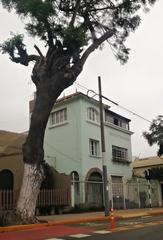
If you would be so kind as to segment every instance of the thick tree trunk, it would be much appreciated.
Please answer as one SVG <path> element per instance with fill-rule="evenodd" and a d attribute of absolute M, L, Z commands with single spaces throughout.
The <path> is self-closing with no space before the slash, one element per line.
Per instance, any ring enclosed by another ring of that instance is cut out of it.
<path fill-rule="evenodd" d="M 61 93 L 60 89 L 54 92 L 52 97 L 51 92 L 44 89 L 39 89 L 39 92 L 37 92 L 36 100 L 34 110 L 32 114 L 30 127 L 28 136 L 26 142 L 23 146 L 24 173 L 23 180 L 18 201 L 17 205 L 16 214 L 19 223 L 25 223 L 23 224 L 31 223 L 35 223 L 37 220 L 35 216 L 35 211 L 37 199 L 42 182 L 44 178 L 44 172 L 43 168 L 44 160 L 44 151 L 43 149 L 44 135 L 48 119 L 52 108 L 56 100 Z"/>
<path fill-rule="evenodd" d="M 34 109 L 32 114 L 30 127 L 28 136 L 23 148 L 24 171 L 24 175 L 20 193 L 17 206 L 16 215 L 20 222 L 25 223 L 32 223 L 36 221 L 35 216 L 35 211 L 37 199 L 42 182 L 44 178 L 43 163 L 44 165 L 44 152 L 43 148 L 44 136 L 47 123 L 50 113 L 53 107 L 56 100 L 64 89 L 71 85 L 74 81 L 79 73 L 79 71 L 75 74 L 66 74 L 67 68 L 67 64 L 69 64 L 70 58 L 65 58 L 64 51 L 61 52 L 59 48 L 52 48 L 52 50 L 47 53 L 47 58 L 43 59 L 35 64 L 33 71 L 32 79 L 35 84 L 37 89 L 35 105 Z"/>
<path fill-rule="evenodd" d="M 48 92 L 45 94 L 37 94 L 34 110 L 32 115 L 29 133 L 26 142 L 23 147 L 24 172 L 24 174 L 21 188 L 17 205 L 16 214 L 18 221 L 25 224 L 28 223 L 35 223 L 37 220 L 35 216 L 35 211 L 37 199 L 40 190 L 41 184 L 44 178 L 44 172 L 43 168 L 44 158 L 43 144 L 45 131 L 47 122 L 52 108 L 60 92 L 56 93 L 54 97 L 49 97 Z"/>
<path fill-rule="evenodd" d="M 35 208 L 38 196 L 42 181 L 44 177 L 44 173 L 42 168 L 38 169 L 38 167 L 37 165 L 25 163 L 24 166 L 24 173 L 22 185 L 20 192 L 19 199 L 17 205 L 17 210 L 16 214 L 19 218 L 23 224 L 30 223 L 28 222 L 33 223 L 37 222 L 37 220 L 35 217 Z"/>

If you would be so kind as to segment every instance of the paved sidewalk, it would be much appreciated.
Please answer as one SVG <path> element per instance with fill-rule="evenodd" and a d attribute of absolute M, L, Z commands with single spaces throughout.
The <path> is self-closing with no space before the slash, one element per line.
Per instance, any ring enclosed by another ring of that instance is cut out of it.
<path fill-rule="evenodd" d="M 50 222 L 60 222 L 65 221 L 63 222 L 80 221 L 78 222 L 87 221 L 102 220 L 111 217 L 105 217 L 105 216 L 104 212 L 89 212 L 85 213 L 81 213 L 67 214 L 54 215 L 44 216 L 40 216 L 39 219 L 44 220 Z M 120 219 L 131 218 L 143 216 L 154 215 L 163 215 L 163 208 L 154 208 L 152 209 L 146 208 L 142 209 L 134 209 L 116 210 L 114 211 L 114 215 L 117 220 Z"/>
<path fill-rule="evenodd" d="M 41 220 L 46 222 L 41 223 L 37 224 L 21 225 L 5 227 L 0 227 L 0 233 L 4 232 L 8 232 L 24 230 L 30 229 L 39 228 L 64 224 L 72 224 L 86 222 L 92 222 L 99 221 L 110 220 L 110 216 L 105 217 L 104 212 L 88 212 L 86 213 L 67 214 L 55 215 L 43 216 L 37 217 Z M 163 208 L 157 208 L 149 209 L 145 208 L 147 209 L 142 209 L 122 210 L 117 210 L 114 212 L 115 220 L 122 219 L 127 219 L 137 217 L 155 215 L 163 215 Z"/>

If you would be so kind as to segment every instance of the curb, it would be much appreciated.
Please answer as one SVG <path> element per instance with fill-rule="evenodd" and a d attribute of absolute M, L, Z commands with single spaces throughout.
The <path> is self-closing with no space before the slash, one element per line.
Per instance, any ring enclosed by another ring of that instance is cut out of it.
<path fill-rule="evenodd" d="M 66 220 L 54 221 L 50 221 L 46 223 L 42 223 L 23 225 L 15 225 L 3 227 L 0 227 L 0 233 L 10 232 L 17 231 L 29 230 L 42 228 L 45 227 L 61 225 L 74 224 L 76 224 L 90 222 L 104 221 L 107 220 L 109 221 L 112 218 L 109 216 L 101 216 L 99 217 L 85 217 L 80 219 Z M 153 212 L 153 213 L 148 211 L 142 214 L 135 214 L 123 216 L 124 215 L 115 216 L 115 220 L 122 220 L 141 217 L 148 216 L 152 216 L 163 215 L 163 211 L 157 212 Z"/>
<path fill-rule="evenodd" d="M 88 218 L 84 218 L 72 220 L 66 220 L 54 221 L 50 221 L 46 223 L 31 224 L 25 225 L 17 225 L 2 227 L 0 227 L 0 233 L 16 231 L 19 231 L 36 229 L 44 227 L 54 226 L 59 225 L 76 224 L 88 222 L 94 222 L 99 221 L 110 220 L 110 216 L 106 217 L 105 216 L 103 217 L 98 217 Z"/>

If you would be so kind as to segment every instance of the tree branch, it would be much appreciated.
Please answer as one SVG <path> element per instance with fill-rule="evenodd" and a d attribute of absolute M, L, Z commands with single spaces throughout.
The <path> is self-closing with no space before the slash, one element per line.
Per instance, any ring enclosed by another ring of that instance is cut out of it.
<path fill-rule="evenodd" d="M 73 84 L 73 83 L 76 79 L 76 78 L 81 72 L 83 68 L 84 64 L 91 53 L 96 49 L 106 40 L 112 37 L 115 32 L 115 29 L 111 29 L 105 33 L 99 38 L 94 41 L 93 44 L 90 45 L 85 51 L 82 56 L 71 68 L 71 72 L 69 72 L 69 85 Z"/>
<path fill-rule="evenodd" d="M 112 37 L 115 32 L 115 30 L 113 29 L 111 29 L 105 33 L 99 38 L 95 40 L 93 44 L 90 45 L 85 51 L 82 56 L 80 60 L 80 64 L 83 66 L 89 55 L 96 49 L 105 41 L 109 38 Z"/>
<path fill-rule="evenodd" d="M 10 58 L 12 62 L 19 63 L 25 66 L 28 66 L 29 62 L 33 61 L 37 61 L 41 58 L 37 55 L 25 55 L 27 56 L 15 57 L 14 56 L 10 57 Z"/>
<path fill-rule="evenodd" d="M 53 34 L 49 23 L 47 19 L 45 22 L 46 29 L 47 27 L 48 40 L 48 44 L 50 47 L 54 46 L 53 38 Z"/>
<path fill-rule="evenodd" d="M 84 15 L 84 23 L 89 29 L 91 33 L 92 39 L 94 42 L 97 38 L 96 35 L 95 30 L 89 18 L 88 12 L 85 12 Z"/>
<path fill-rule="evenodd" d="M 15 55 L 14 50 L 12 54 L 10 54 L 10 58 L 13 62 L 23 64 L 21 65 L 28 66 L 29 62 L 32 61 L 36 61 L 40 59 L 40 57 L 36 55 L 28 55 L 26 50 L 22 45 L 16 44 L 16 46 L 15 46 L 18 52 L 19 57 L 15 57 Z"/>
<path fill-rule="evenodd" d="M 80 1 L 82 0 L 77 0 L 76 3 L 76 4 L 72 17 L 70 22 L 69 27 L 73 27 L 74 23 L 76 18 L 77 12 L 80 6 Z"/>
<path fill-rule="evenodd" d="M 36 44 L 35 43 L 34 47 L 37 51 L 42 58 L 43 56 L 43 54 L 42 53 Z"/>
<path fill-rule="evenodd" d="M 89 9 L 89 12 L 95 12 L 99 11 L 108 10 L 109 9 L 110 10 L 114 10 L 117 8 L 114 6 L 106 6 L 108 7 L 98 8 Z"/>

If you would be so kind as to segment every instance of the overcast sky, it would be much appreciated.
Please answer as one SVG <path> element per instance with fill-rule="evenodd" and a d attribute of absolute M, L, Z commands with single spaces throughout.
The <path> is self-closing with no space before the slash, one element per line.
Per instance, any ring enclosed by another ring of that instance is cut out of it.
<path fill-rule="evenodd" d="M 158 115 L 162 114 L 163 106 L 163 54 L 163 16 L 162 12 L 163 6 L 163 1 L 159 0 L 148 14 L 143 15 L 141 24 L 134 34 L 131 34 L 127 41 L 127 46 L 131 49 L 130 58 L 127 64 L 123 66 L 116 60 L 107 44 L 103 50 L 94 52 L 88 60 L 81 75 L 78 77 L 77 82 L 87 88 L 97 91 L 98 87 L 98 76 L 100 75 L 102 79 L 102 83 L 103 95 L 132 111 L 151 121 Z M 13 63 L 9 60 L 7 55 L 0 55 L 0 67 L 1 71 L 0 86 L 0 129 L 19 132 L 28 130 L 29 124 L 29 107 L 28 103 L 35 89 L 30 79 L 32 65 L 26 67 Z M 135 116 L 128 112 L 124 111 L 120 108 L 114 106 L 108 102 L 107 104 L 111 106 L 111 109 L 124 116 L 131 119 L 131 130 L 135 133 L 132 137 L 132 151 L 134 156 L 145 157 L 156 155 L 157 147 L 149 147 L 145 140 L 143 139 L 142 134 L 143 130 L 148 130 L 149 126 L 149 122 Z M 23 33 L 23 25 L 16 15 L 9 13 L 0 7 L 0 43 L 10 36 L 9 33 L 11 32 Z M 36 53 L 33 48 L 34 40 L 26 37 L 26 42 L 30 47 L 29 53 Z M 86 91 L 75 84 L 69 89 L 65 91 L 65 94 L 78 90 L 84 92 Z"/>

